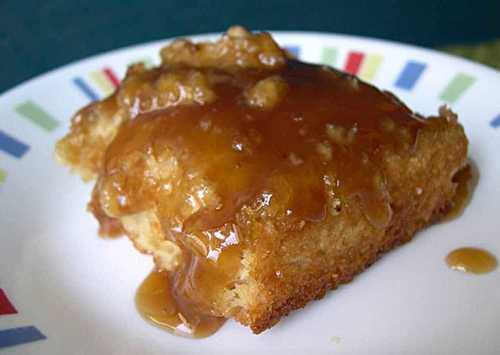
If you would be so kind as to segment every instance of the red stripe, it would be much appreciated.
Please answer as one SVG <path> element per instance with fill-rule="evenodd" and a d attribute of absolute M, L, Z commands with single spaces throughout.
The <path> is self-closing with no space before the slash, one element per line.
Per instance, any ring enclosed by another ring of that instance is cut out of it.
<path fill-rule="evenodd" d="M 118 87 L 120 85 L 120 81 L 115 74 L 110 68 L 105 68 L 104 67 L 103 72 L 106 76 L 112 83 L 115 87 Z"/>
<path fill-rule="evenodd" d="M 0 315 L 12 314 L 16 314 L 18 312 L 17 311 L 8 299 L 6 295 L 2 289 L 0 289 Z"/>
<path fill-rule="evenodd" d="M 359 70 L 363 60 L 364 60 L 365 54 L 360 52 L 349 52 L 347 60 L 344 69 L 347 72 L 353 75 L 357 74 Z"/>

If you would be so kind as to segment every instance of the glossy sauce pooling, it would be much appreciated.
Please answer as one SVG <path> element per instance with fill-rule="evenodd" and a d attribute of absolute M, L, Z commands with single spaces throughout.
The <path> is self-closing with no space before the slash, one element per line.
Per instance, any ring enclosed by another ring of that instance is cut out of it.
<path fill-rule="evenodd" d="M 390 197 L 382 168 L 387 165 L 385 154 L 411 155 L 420 130 L 426 124 L 393 96 L 330 68 L 307 64 L 289 59 L 268 34 L 252 34 L 236 26 L 215 43 L 194 44 L 184 40 L 176 41 L 161 51 L 162 66 L 148 70 L 142 65 L 131 66 L 116 93 L 104 101 L 92 104 L 73 119 L 71 136 L 60 144 L 58 155 L 90 177 L 99 176 L 89 208 L 100 222 L 103 234 L 125 230 L 138 249 L 153 256 L 157 266 L 171 272 L 152 272 L 137 292 L 137 307 L 146 318 L 173 331 L 202 337 L 213 332 L 224 322 L 215 311 L 223 309 L 215 303 L 227 301 L 227 295 L 235 295 L 245 277 L 242 259 L 246 245 L 253 216 L 284 235 L 299 231 L 309 224 L 336 216 L 354 200 L 374 228 L 385 229 L 390 222 L 392 214 Z M 87 150 L 93 151 L 91 159 L 78 153 Z"/>
<path fill-rule="evenodd" d="M 261 203 L 268 196 L 266 203 L 282 207 L 272 212 L 286 229 L 300 228 L 306 222 L 322 221 L 331 203 L 341 207 L 344 200 L 349 197 L 359 198 L 369 221 L 378 229 L 388 225 L 391 215 L 388 195 L 380 162 L 383 158 L 380 152 L 394 149 L 403 154 L 411 151 L 418 129 L 425 124 L 391 96 L 353 78 L 327 68 L 289 60 L 286 65 L 275 70 L 247 70 L 230 73 L 208 69 L 200 70 L 213 95 L 210 102 L 202 105 L 182 105 L 141 114 L 123 125 L 107 151 L 104 171 L 101 175 L 101 194 L 107 198 L 101 201 L 105 210 L 116 216 L 140 212 L 153 207 L 165 212 L 165 219 L 171 220 L 177 217 L 171 205 L 187 203 L 180 187 L 175 189 L 168 199 L 162 199 L 161 183 L 149 182 L 142 167 L 135 172 L 131 156 L 140 152 L 158 157 L 168 150 L 177 160 L 177 164 L 183 168 L 184 176 L 201 176 L 208 189 L 198 192 L 203 196 L 208 191 L 212 191 L 212 202 L 181 222 L 184 231 L 203 231 L 219 227 L 234 220 L 236 214 L 242 206 Z M 251 88 L 261 88 L 263 93 L 269 85 L 279 85 L 279 94 L 271 95 L 273 105 L 260 104 L 259 96 L 248 99 L 253 94 Z M 132 162 L 124 167 L 123 161 L 128 159 Z M 152 81 L 150 72 L 145 80 Z"/>
<path fill-rule="evenodd" d="M 166 271 L 152 271 L 137 290 L 136 299 L 136 304 L 139 311 L 144 318 L 156 325 L 166 329 L 178 335 L 200 338 L 209 336 L 217 331 L 225 322 L 224 318 L 216 317 L 197 311 L 192 305 L 186 304 L 186 299 L 177 295 L 174 284 Z"/>
<path fill-rule="evenodd" d="M 246 243 L 245 232 L 239 230 L 238 214 L 243 206 L 263 210 L 284 234 L 299 230 L 307 224 L 322 221 L 328 213 L 335 215 L 349 199 L 359 199 L 367 218 L 375 228 L 385 228 L 391 219 L 390 201 L 382 170 L 382 152 L 397 151 L 400 155 L 411 154 L 418 131 L 425 123 L 392 97 L 352 77 L 327 68 L 289 60 L 285 65 L 272 70 L 250 69 L 233 71 L 176 69 L 170 73 L 168 67 L 138 74 L 131 80 L 125 80 L 119 98 L 131 104 L 131 119 L 121 125 L 117 135 L 107 150 L 94 197 L 106 215 L 113 217 L 132 216 L 151 210 L 161 225 L 162 237 L 173 242 L 182 250 L 182 261 L 172 273 L 170 284 L 157 274 L 140 288 L 138 300 L 142 299 L 143 290 L 159 285 L 165 297 L 169 297 L 161 287 L 170 287 L 177 305 L 169 303 L 168 310 L 181 308 L 181 315 L 158 313 L 153 306 L 138 302 L 140 310 L 147 318 L 175 329 L 183 317 L 188 320 L 181 324 L 212 324 L 212 304 L 237 285 L 241 258 L 241 247 Z M 152 88 L 179 82 L 182 90 L 174 90 L 171 96 L 157 96 Z M 172 105 L 177 100 L 190 103 Z"/>
<path fill-rule="evenodd" d="M 449 253 L 446 258 L 446 262 L 449 267 L 455 270 L 476 274 L 481 274 L 490 272 L 496 269 L 498 263 L 496 257 L 488 251 L 482 249 L 469 247 L 463 247 L 455 250 Z"/>

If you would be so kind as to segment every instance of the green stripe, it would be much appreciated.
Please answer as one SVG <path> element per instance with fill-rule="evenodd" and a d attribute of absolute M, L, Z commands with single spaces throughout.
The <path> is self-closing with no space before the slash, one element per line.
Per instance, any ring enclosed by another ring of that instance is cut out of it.
<path fill-rule="evenodd" d="M 39 106 L 31 101 L 26 101 L 26 102 L 19 104 L 15 109 L 17 113 L 24 117 L 28 119 L 35 124 L 48 131 L 54 130 L 60 123 L 56 120 Z"/>
<path fill-rule="evenodd" d="M 338 51 L 336 48 L 326 47 L 322 50 L 320 62 L 327 65 L 334 66 L 336 65 L 338 58 Z"/>
<path fill-rule="evenodd" d="M 5 182 L 5 181 L 7 174 L 5 170 L 1 169 L 0 170 L 0 184 L 4 182 Z"/>
<path fill-rule="evenodd" d="M 472 86 L 476 79 L 468 74 L 458 73 L 448 84 L 444 89 L 439 96 L 441 100 L 451 103 L 455 102 L 463 95 L 466 90 Z"/>
<path fill-rule="evenodd" d="M 377 54 L 369 54 L 365 59 L 362 65 L 360 76 L 360 78 L 367 81 L 371 81 L 374 77 L 382 61 L 382 56 Z"/>

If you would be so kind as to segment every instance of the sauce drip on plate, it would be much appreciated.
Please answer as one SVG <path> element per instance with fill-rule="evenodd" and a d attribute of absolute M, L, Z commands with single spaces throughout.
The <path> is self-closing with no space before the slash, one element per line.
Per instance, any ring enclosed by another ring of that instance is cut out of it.
<path fill-rule="evenodd" d="M 462 247 L 454 250 L 449 253 L 446 258 L 446 263 L 451 269 L 474 274 L 481 274 L 493 271 L 497 266 L 497 260 L 494 255 L 487 251 L 482 249 L 470 247 Z M 460 217 L 471 200 L 474 191 L 479 179 L 479 172 L 477 167 L 473 161 L 469 161 L 468 165 L 454 176 L 453 181 L 457 183 L 457 190 L 452 202 L 451 208 L 447 213 L 443 221 L 449 221 Z"/>
<path fill-rule="evenodd" d="M 497 268 L 498 263 L 496 257 L 488 251 L 482 249 L 470 247 L 465 247 L 456 249 L 447 255 L 446 260 L 447 265 L 452 269 L 464 272 L 476 274 L 482 274 L 490 272 Z"/>
<path fill-rule="evenodd" d="M 174 334 L 179 335 L 196 338 L 201 338 L 209 336 L 216 332 L 225 322 L 224 318 L 207 315 L 197 312 L 192 312 L 186 302 L 182 297 L 177 297 L 175 290 L 172 287 L 173 285 L 167 272 L 156 271 L 152 271 L 137 290 L 136 299 L 136 304 L 139 311 L 142 316 L 149 321 L 158 326 L 166 329 Z"/>

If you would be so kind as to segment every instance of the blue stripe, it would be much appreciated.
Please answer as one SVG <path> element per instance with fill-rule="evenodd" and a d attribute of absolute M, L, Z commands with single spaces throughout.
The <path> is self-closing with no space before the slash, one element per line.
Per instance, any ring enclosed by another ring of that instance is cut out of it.
<path fill-rule="evenodd" d="M 285 49 L 293 55 L 298 58 L 300 57 L 300 47 L 298 46 L 285 46 Z"/>
<path fill-rule="evenodd" d="M 73 83 L 92 101 L 95 101 L 99 99 L 99 97 L 93 89 L 82 79 L 78 77 L 77 77 L 73 79 Z"/>
<path fill-rule="evenodd" d="M 498 114 L 490 123 L 490 124 L 493 128 L 497 128 L 500 127 L 500 114 Z"/>
<path fill-rule="evenodd" d="M 20 158 L 29 150 L 29 146 L 0 130 L 0 151 L 3 151 L 17 158 Z"/>
<path fill-rule="evenodd" d="M 39 331 L 36 327 L 32 326 L 27 326 L 25 327 L 15 328 L 3 330 L 0 330 L 0 349 L 3 348 L 32 342 L 40 340 L 47 339 L 47 337 Z"/>
<path fill-rule="evenodd" d="M 412 61 L 408 61 L 399 76 L 396 82 L 395 81 L 395 86 L 404 89 L 408 90 L 412 90 L 416 83 L 419 79 L 426 67 L 426 64 L 418 62 Z"/>

